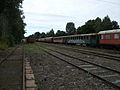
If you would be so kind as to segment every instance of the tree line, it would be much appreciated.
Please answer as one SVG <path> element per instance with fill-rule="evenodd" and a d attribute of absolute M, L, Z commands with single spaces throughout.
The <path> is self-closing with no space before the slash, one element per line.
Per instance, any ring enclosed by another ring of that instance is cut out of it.
<path fill-rule="evenodd" d="M 50 37 L 63 36 L 68 35 L 83 34 L 94 33 L 98 33 L 100 31 L 106 30 L 119 29 L 119 26 L 117 21 L 110 21 L 112 20 L 108 17 L 110 16 L 106 16 L 102 19 L 98 17 L 96 19 L 90 20 L 87 21 L 87 23 L 86 21 L 84 25 L 80 26 L 77 28 L 75 28 L 75 24 L 72 22 L 68 22 L 66 25 L 66 31 L 57 30 L 56 34 L 52 28 L 49 32 L 46 33 L 42 32 L 43 33 L 37 32 L 36 32 L 32 35 L 30 35 L 36 38 L 41 38 Z"/>
<path fill-rule="evenodd" d="M 23 20 L 25 17 L 23 14 L 23 11 L 21 10 L 22 8 L 22 4 L 23 0 L 0 0 L 0 44 L 3 44 L 4 43 L 8 45 L 8 46 L 12 46 L 12 45 L 20 43 L 21 40 L 24 36 L 25 31 L 24 29 L 26 24 L 25 24 Z"/>

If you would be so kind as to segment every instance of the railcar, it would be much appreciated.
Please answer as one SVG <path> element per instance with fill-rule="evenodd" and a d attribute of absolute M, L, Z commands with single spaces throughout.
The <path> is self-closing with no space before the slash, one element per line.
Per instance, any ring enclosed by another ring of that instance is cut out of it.
<path fill-rule="evenodd" d="M 54 37 L 53 39 L 53 43 L 60 43 L 64 44 L 67 43 L 66 39 L 67 41 L 66 37 L 68 36 L 60 36 L 58 37 Z"/>
<path fill-rule="evenodd" d="M 114 47 L 112 46 L 116 47 L 120 47 L 120 29 L 114 29 L 116 30 L 111 30 L 101 31 L 98 33 L 83 34 L 75 35 L 62 36 L 56 37 L 52 37 L 42 38 L 38 40 L 42 42 L 56 43 L 71 44 L 77 44 L 83 46 L 101 46 Z"/>
<path fill-rule="evenodd" d="M 53 41 L 53 37 L 45 37 L 47 38 L 42 38 L 38 39 L 39 42 L 43 42 L 52 43 Z"/>
<path fill-rule="evenodd" d="M 54 37 L 53 40 L 54 43 L 63 43 L 63 37 L 61 36 L 59 37 Z"/>
<path fill-rule="evenodd" d="M 77 44 L 83 46 L 94 46 L 98 45 L 98 37 L 97 33 L 93 33 L 89 34 L 84 34 L 76 35 L 72 35 L 65 37 L 64 37 L 66 41 L 67 44 Z"/>
<path fill-rule="evenodd" d="M 71 44 L 77 44 L 83 46 L 89 45 L 90 46 L 94 46 L 98 44 L 98 37 L 97 33 L 93 33 L 91 34 L 86 34 L 74 35 L 64 36 L 54 37 L 53 40 L 54 43 L 58 43 Z"/>
<path fill-rule="evenodd" d="M 26 40 L 28 43 L 33 43 L 37 40 L 33 37 L 27 37 Z"/>
<path fill-rule="evenodd" d="M 98 33 L 100 37 L 99 40 L 99 44 L 103 46 L 107 46 L 111 47 L 109 46 L 113 47 L 112 46 L 116 47 L 120 47 L 120 29 L 117 29 L 113 30 L 101 31 Z"/>

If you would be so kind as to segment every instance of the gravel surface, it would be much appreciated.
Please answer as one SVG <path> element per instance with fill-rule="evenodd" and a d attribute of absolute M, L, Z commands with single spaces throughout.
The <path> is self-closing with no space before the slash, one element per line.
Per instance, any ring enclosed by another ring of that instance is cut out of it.
<path fill-rule="evenodd" d="M 41 50 L 37 49 L 35 50 L 37 51 L 26 51 L 26 55 L 31 56 L 31 65 L 33 69 L 35 75 L 37 86 L 38 84 L 39 90 L 119 90 L 114 88 L 109 85 L 108 85 L 100 80 L 97 79 L 93 77 L 88 73 L 85 73 L 84 71 L 76 69 L 76 68 L 52 56 L 47 54 Z"/>
<path fill-rule="evenodd" d="M 78 45 L 71 45 L 57 44 L 52 44 L 51 42 L 51 45 L 61 46 L 68 47 L 81 49 L 88 50 L 101 52 L 106 53 L 117 55 L 120 55 L 120 49 L 107 49 L 101 48 L 97 47 L 99 48 L 95 47 L 97 48 L 93 47 L 82 47 Z M 45 42 L 45 44 L 46 44 L 46 43 Z"/>
<path fill-rule="evenodd" d="M 57 50 L 66 54 L 79 58 L 83 59 L 87 61 L 96 63 L 97 64 L 103 65 L 110 68 L 120 71 L 120 61 L 117 61 L 108 59 L 101 57 L 89 55 L 84 54 L 77 52 L 75 52 L 71 50 L 64 49 L 60 49 L 55 47 L 51 47 L 52 49 Z"/>

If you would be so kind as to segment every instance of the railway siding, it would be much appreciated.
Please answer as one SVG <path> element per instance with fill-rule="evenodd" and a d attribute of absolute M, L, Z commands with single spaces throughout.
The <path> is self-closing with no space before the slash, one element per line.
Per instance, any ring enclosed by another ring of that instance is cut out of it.
<path fill-rule="evenodd" d="M 99 65 L 86 61 L 84 61 L 84 60 L 73 57 L 70 55 L 65 54 L 61 52 L 47 48 L 44 47 L 45 49 L 44 48 L 45 52 L 46 52 L 55 57 L 60 59 L 61 60 L 66 62 L 71 65 L 77 67 L 75 68 L 81 69 L 100 79 L 104 81 L 105 81 L 113 86 L 120 88 L 119 79 L 120 81 L 120 72 L 119 72 L 115 70 L 113 70 L 109 68 L 105 67 L 101 65 Z M 93 73 L 92 70 L 101 71 L 106 70 L 108 73 L 104 75 L 104 72 L 100 75 L 101 74 Z M 79 59 L 80 62 L 78 62 Z M 80 63 L 81 65 L 79 65 Z M 82 65 L 82 67 L 80 66 Z"/>
<path fill-rule="evenodd" d="M 36 79 L 36 83 L 38 87 L 38 89 L 43 90 L 79 90 L 120 90 L 114 87 L 110 84 L 106 83 L 103 81 L 99 79 L 94 77 L 94 76 L 90 74 L 90 72 L 94 74 L 96 74 L 102 77 L 102 75 L 105 77 L 117 76 L 115 73 L 111 72 L 108 71 L 110 70 L 104 70 L 100 67 L 98 68 L 97 66 L 86 63 L 85 62 L 83 63 L 79 61 L 72 58 L 67 57 L 63 55 L 58 55 L 57 53 L 50 50 L 46 50 L 50 53 L 44 52 L 42 48 L 51 47 L 49 46 L 43 45 L 35 43 L 36 44 L 31 44 L 27 45 L 31 48 L 32 45 L 33 46 L 31 50 L 30 48 L 29 50 L 27 46 L 28 52 L 26 49 L 26 55 L 31 56 L 30 58 L 30 62 Z M 71 56 L 73 55 L 68 53 L 67 49 L 65 53 Z M 61 58 L 65 60 L 66 60 L 66 62 L 62 60 L 61 59 Z M 115 81 L 117 83 L 120 81 L 118 80 Z M 81 69 L 75 68 L 77 67 L 81 68 Z M 56 50 L 56 48 L 54 48 L 52 49 Z M 62 53 L 62 51 L 58 50 L 59 51 Z M 86 69 L 86 72 L 83 71 Z M 50 54 L 54 54 L 54 56 L 52 55 Z M 31 72 L 33 71 L 29 71 L 27 72 Z M 83 67 L 84 70 L 82 70 Z M 112 81 L 114 82 L 114 80 Z M 42 47 L 43 46 L 45 47 Z"/>
<path fill-rule="evenodd" d="M 77 50 L 72 50 L 75 48 L 71 48 L 71 49 L 66 47 L 65 49 L 64 47 L 62 48 L 61 46 L 49 45 L 44 44 L 42 45 L 50 48 L 52 48 L 50 49 L 56 50 L 60 52 L 62 52 L 68 55 L 69 55 L 79 58 L 83 59 L 87 61 L 96 63 L 97 64 L 103 65 L 109 68 L 111 68 L 115 70 L 120 71 L 119 67 L 120 65 L 120 58 L 117 58 L 117 61 L 116 58 L 114 59 L 113 60 L 114 57 L 110 56 L 110 58 L 105 58 L 103 54 L 103 56 L 101 55 L 102 56 L 95 55 L 89 52 L 88 53 L 90 54 L 85 53 L 87 52 L 84 53 L 84 51 L 80 51 L 76 49 Z"/>
<path fill-rule="evenodd" d="M 23 50 L 21 46 L 18 47 L 14 49 L 16 50 L 13 51 L 5 58 L 0 62 L 0 90 L 22 90 L 23 86 L 22 88 L 23 84 L 23 80 L 22 78 L 23 76 L 23 71 L 22 73 L 23 69 L 23 57 L 22 57 L 23 55 L 22 50 Z"/>

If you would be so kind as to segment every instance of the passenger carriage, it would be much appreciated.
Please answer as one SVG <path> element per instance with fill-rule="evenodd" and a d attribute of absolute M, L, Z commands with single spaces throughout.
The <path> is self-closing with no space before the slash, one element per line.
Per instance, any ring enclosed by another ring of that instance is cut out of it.
<path fill-rule="evenodd" d="M 94 46 L 98 44 L 98 37 L 97 33 L 93 33 L 91 34 L 85 34 L 75 35 L 71 35 L 63 38 L 67 39 L 66 40 L 66 43 L 71 44 L 76 44 L 84 46 L 89 45 L 90 46 Z"/>
<path fill-rule="evenodd" d="M 40 39 L 37 41 L 42 42 L 52 43 L 53 41 L 53 37 L 47 37 L 45 38 L 38 38 Z"/>
<path fill-rule="evenodd" d="M 120 29 L 115 29 L 113 30 L 101 31 L 98 33 L 100 37 L 99 40 L 99 44 L 103 46 L 111 46 L 120 47 Z"/>
<path fill-rule="evenodd" d="M 27 37 L 26 40 L 28 43 L 33 43 L 37 40 L 33 37 Z"/>
<path fill-rule="evenodd" d="M 53 40 L 54 43 L 64 43 L 64 39 L 63 36 L 58 36 L 60 37 L 54 37 Z"/>

